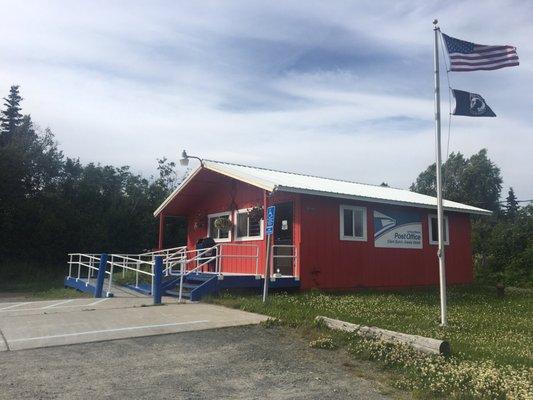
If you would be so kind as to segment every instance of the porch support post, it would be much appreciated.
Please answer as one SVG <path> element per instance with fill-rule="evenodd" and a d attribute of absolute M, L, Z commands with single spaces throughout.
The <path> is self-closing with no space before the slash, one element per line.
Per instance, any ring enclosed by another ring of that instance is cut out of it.
<path fill-rule="evenodd" d="M 162 296 L 162 290 L 161 290 L 163 271 L 163 260 L 162 256 L 155 256 L 155 262 L 153 272 L 154 273 L 153 280 L 153 300 L 155 305 L 161 304 Z"/>
<path fill-rule="evenodd" d="M 96 283 L 96 285 L 94 295 L 95 298 L 101 298 L 103 295 L 103 288 L 106 271 L 108 255 L 107 253 L 102 253 L 100 257 L 98 272 Z"/>
<path fill-rule="evenodd" d="M 163 212 L 162 211 L 159 215 L 159 227 L 158 244 L 158 248 L 159 250 L 163 249 L 164 243 L 164 234 L 165 220 L 165 216 Z"/>

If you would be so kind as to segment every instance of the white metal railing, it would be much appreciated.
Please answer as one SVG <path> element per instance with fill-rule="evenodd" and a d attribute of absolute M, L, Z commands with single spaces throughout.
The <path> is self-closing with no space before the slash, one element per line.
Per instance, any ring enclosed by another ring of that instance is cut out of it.
<path fill-rule="evenodd" d="M 107 285 L 108 289 L 107 292 L 110 293 L 116 268 L 122 269 L 122 277 L 129 270 L 135 272 L 135 287 L 139 289 L 139 276 L 145 276 L 149 277 L 150 286 L 153 293 L 153 284 L 155 257 L 150 257 L 149 260 L 144 260 L 137 254 L 109 254 L 107 260 L 105 273 L 108 280 Z M 69 259 L 68 263 L 69 267 L 69 278 L 74 278 L 78 281 L 85 281 L 86 286 L 90 285 L 92 279 L 95 279 L 98 272 L 102 254 L 69 253 Z"/>
<path fill-rule="evenodd" d="M 154 269 L 156 256 L 161 256 L 163 263 L 163 275 L 169 276 L 169 271 L 176 262 L 180 262 L 185 256 L 186 246 L 181 246 L 137 254 L 110 254 L 107 263 L 111 272 L 109 286 L 111 287 L 113 274 L 115 267 L 120 269 L 123 278 L 128 271 L 132 271 L 135 275 L 135 288 L 139 288 L 140 277 L 143 276 L 149 280 L 151 292 L 154 293 Z"/>
<path fill-rule="evenodd" d="M 110 276 L 108 284 L 110 289 L 112 284 L 115 268 L 121 269 L 122 275 L 124 277 L 127 271 L 132 271 L 135 275 L 135 288 L 139 289 L 140 276 L 148 277 L 147 278 L 150 284 L 151 292 L 153 295 L 154 291 L 154 276 L 155 256 L 147 258 L 147 260 L 143 259 L 143 255 L 110 254 L 108 257 L 107 264 L 109 268 Z"/>
<path fill-rule="evenodd" d="M 183 288 L 183 282 L 185 277 L 190 274 L 195 273 L 197 274 L 199 269 L 203 269 L 203 266 L 208 265 L 214 261 L 218 264 L 218 246 L 216 245 L 209 248 L 193 250 L 190 252 L 194 252 L 197 254 L 188 260 L 187 258 L 180 263 L 179 280 L 178 301 L 181 302 L 182 300 Z M 187 264 L 193 263 L 197 265 L 191 269 L 187 269 Z M 170 270 L 171 275 L 173 270 Z"/>
<path fill-rule="evenodd" d="M 254 265 L 255 263 L 255 275 L 259 275 L 259 246 L 255 244 L 243 244 L 225 243 L 221 243 L 217 245 L 219 246 L 218 255 L 216 269 L 215 273 L 221 274 L 224 270 L 223 261 L 228 259 L 232 259 L 251 260 Z M 251 250 L 250 254 L 229 254 L 223 250 L 232 248 L 247 249 Z M 245 275 L 251 275 L 253 274 L 245 273 Z"/>
<path fill-rule="evenodd" d="M 116 273 L 121 273 L 123 278 L 129 270 L 135 274 L 135 287 L 138 288 L 142 276 L 150 285 L 151 290 L 154 294 L 154 277 L 155 257 L 160 255 L 163 259 L 163 275 L 179 277 L 179 298 L 181 302 L 183 289 L 183 281 L 186 276 L 195 273 L 206 272 L 219 275 L 237 273 L 228 271 L 226 261 L 231 260 L 249 260 L 256 271 L 252 272 L 253 268 L 248 268 L 248 272 L 238 273 L 240 275 L 262 275 L 259 270 L 259 260 L 260 250 L 259 245 L 246 243 L 219 243 L 209 248 L 189 250 L 184 246 L 136 254 L 109 254 L 107 259 L 106 272 L 108 291 L 110 293 L 113 279 Z M 74 277 L 78 280 L 87 278 L 87 286 L 95 277 L 100 262 L 101 254 L 69 253 L 69 277 Z M 299 277 L 297 247 L 293 245 L 273 245 L 271 253 L 271 265 L 274 265 L 274 260 L 281 258 L 288 258 L 292 259 L 293 276 Z M 214 265 L 212 270 L 204 271 L 204 267 Z M 290 249 L 290 251 L 279 251 L 279 249 Z"/>
<path fill-rule="evenodd" d="M 176 247 L 164 249 L 137 254 L 139 256 L 153 256 L 151 257 L 159 256 L 163 256 L 164 258 L 168 258 L 180 253 L 184 251 L 186 251 L 187 247 L 185 246 L 180 246 Z"/>
<path fill-rule="evenodd" d="M 183 279 L 190 274 L 202 272 L 205 266 L 209 266 L 214 262 L 214 267 L 213 271 L 207 271 L 207 273 L 211 273 L 221 276 L 224 272 L 224 267 L 223 260 L 232 259 L 247 259 L 252 261 L 255 265 L 255 276 L 259 273 L 259 246 L 252 244 L 219 243 L 211 247 L 202 249 L 188 250 L 182 253 L 182 258 L 178 259 L 174 262 L 169 264 L 166 270 L 168 274 L 180 277 L 178 297 L 180 302 L 182 298 L 183 286 Z M 250 249 L 250 254 L 236 254 L 228 253 L 228 248 Z M 242 273 L 242 275 L 254 275 L 253 273 Z M 175 266 L 179 266 L 178 271 L 173 270 Z"/>
<path fill-rule="evenodd" d="M 101 255 L 97 254 L 73 253 L 69 253 L 69 259 L 68 263 L 69 267 L 69 272 L 68 277 L 73 278 L 77 281 L 85 281 L 85 285 L 87 286 L 91 285 L 91 280 L 96 278 L 97 273 L 98 273 Z M 112 272 L 106 270 L 106 273 L 109 277 L 109 281 L 111 281 Z M 107 293 L 111 293 L 109 289 Z"/>

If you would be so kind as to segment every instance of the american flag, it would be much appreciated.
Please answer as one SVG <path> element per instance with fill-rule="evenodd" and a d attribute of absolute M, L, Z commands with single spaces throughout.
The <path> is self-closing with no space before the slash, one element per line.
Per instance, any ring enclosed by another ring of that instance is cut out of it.
<path fill-rule="evenodd" d="M 519 66 L 519 61 L 518 56 L 516 51 L 516 47 L 506 45 L 502 46 L 497 46 L 481 45 L 465 41 L 451 37 L 445 34 L 442 34 L 444 38 L 450 60 L 451 71 L 464 71 L 493 70 L 506 67 Z"/>

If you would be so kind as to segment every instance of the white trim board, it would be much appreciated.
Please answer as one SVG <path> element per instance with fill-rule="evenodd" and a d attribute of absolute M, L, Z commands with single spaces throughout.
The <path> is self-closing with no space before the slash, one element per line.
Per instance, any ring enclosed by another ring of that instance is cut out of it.
<path fill-rule="evenodd" d="M 259 241 L 264 239 L 264 220 L 263 217 L 260 221 L 260 236 L 247 236 L 239 237 L 237 234 L 238 213 L 239 214 L 245 213 L 251 209 L 252 208 L 247 208 L 239 209 L 234 211 L 234 235 L 233 237 L 235 242 L 255 241 Z M 249 223 L 249 217 L 248 219 L 248 225 Z M 249 225 L 248 228 L 249 231 Z"/>
<path fill-rule="evenodd" d="M 339 223 L 340 231 L 340 237 L 339 235 L 341 241 L 356 241 L 367 242 L 367 222 L 368 224 L 367 215 L 367 207 L 342 204 L 339 206 L 339 210 L 340 224 Z M 354 233 L 354 236 L 348 236 L 344 235 L 344 210 L 348 210 L 352 211 L 352 229 Z M 362 212 L 362 236 L 355 236 L 355 212 Z"/>
<path fill-rule="evenodd" d="M 220 162 L 209 160 L 204 160 L 203 165 L 194 170 L 158 208 L 153 215 L 158 216 L 163 210 L 193 178 L 200 170 L 206 169 L 268 191 L 278 191 L 345 199 L 428 209 L 437 209 L 437 198 L 412 192 L 408 190 L 376 186 L 347 181 L 319 177 L 234 164 Z M 491 211 L 455 202 L 444 200 L 444 210 L 449 211 L 469 214 L 492 215 Z"/>
<path fill-rule="evenodd" d="M 206 216 L 207 220 L 207 236 L 210 237 L 217 243 L 231 242 L 233 237 L 232 235 L 233 227 L 228 231 L 228 238 L 215 238 L 211 236 L 210 227 L 210 219 L 218 217 L 227 215 L 229 220 L 233 223 L 232 212 L 228 211 L 223 211 L 225 212 L 220 212 L 209 214 Z"/>
<path fill-rule="evenodd" d="M 436 241 L 432 240 L 432 224 L 431 219 L 433 218 L 438 219 L 438 215 L 436 214 L 428 214 L 428 243 L 431 245 L 438 245 L 438 241 Z M 444 225 L 446 234 L 444 243 L 445 245 L 449 245 L 450 241 L 450 235 L 448 217 L 444 215 Z"/>

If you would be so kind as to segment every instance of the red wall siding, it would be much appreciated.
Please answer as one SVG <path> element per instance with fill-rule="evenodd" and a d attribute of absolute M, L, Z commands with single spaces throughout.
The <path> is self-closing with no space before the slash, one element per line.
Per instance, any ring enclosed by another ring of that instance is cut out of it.
<path fill-rule="evenodd" d="M 199 181 L 209 182 L 208 189 L 199 196 L 183 215 L 187 216 L 188 226 L 187 245 L 188 249 L 194 249 L 198 239 L 207 237 L 207 215 L 217 213 L 237 210 L 263 204 L 264 196 L 264 191 L 256 187 L 221 175 L 207 170 L 199 179 Z M 258 269 L 259 274 L 263 274 L 265 267 L 265 240 L 236 241 L 234 229 L 233 229 L 231 242 L 222 242 L 222 251 L 224 256 L 222 260 L 222 272 L 255 274 Z M 294 205 L 294 219 L 293 224 L 294 244 L 299 244 L 300 238 L 300 228 L 299 195 L 287 193 L 276 193 L 268 199 L 268 205 L 292 201 Z M 204 216 L 203 221 L 203 227 L 194 230 L 195 215 L 199 213 Z M 255 258 L 242 256 L 254 256 L 259 253 L 257 264 Z M 232 246 L 236 244 L 243 245 L 247 244 L 251 246 Z M 233 212 L 231 219 L 235 224 Z M 228 257 L 232 255 L 239 256 L 234 258 Z"/>
<path fill-rule="evenodd" d="M 200 200 L 196 205 L 197 212 L 203 215 L 203 227 L 195 230 L 193 221 L 195 217 L 193 213 L 188 215 L 188 230 L 187 245 L 189 249 L 194 249 L 198 239 L 206 237 L 208 232 L 207 225 L 207 215 L 210 214 L 251 207 L 257 204 L 263 204 L 263 190 L 244 183 L 220 178 L 220 184 L 213 187 L 211 191 L 204 196 Z M 263 241 L 259 240 L 245 241 L 235 241 L 233 232 L 232 242 L 223 242 L 222 252 L 227 256 L 232 255 L 252 256 L 259 252 L 259 267 L 263 259 L 264 247 Z M 236 273 L 255 273 L 256 267 L 256 261 L 252 258 L 234 258 L 224 257 L 222 264 L 222 271 Z M 242 244 L 250 244 L 250 247 L 244 246 L 230 246 L 235 243 Z M 230 219 L 235 223 L 233 214 Z"/>
<path fill-rule="evenodd" d="M 437 245 L 429 245 L 428 214 L 435 214 L 433 210 L 420 209 L 423 231 L 423 249 L 395 249 L 374 247 L 373 211 L 377 208 L 406 208 L 322 197 L 279 192 L 268 199 L 269 205 L 289 201 L 294 203 L 293 242 L 298 248 L 298 259 L 295 268 L 300 271 L 302 289 L 317 287 L 328 289 L 345 289 L 361 287 L 394 287 L 438 284 L 438 264 L 436 256 Z M 193 249 L 198 239 L 207 236 L 207 214 L 246 208 L 263 203 L 264 190 L 210 171 L 202 171 L 188 186 L 164 211 L 169 215 L 182 215 L 188 218 L 188 248 Z M 447 213 L 450 231 L 450 245 L 446 246 L 447 281 L 451 284 L 472 282 L 473 277 L 470 236 L 470 220 L 467 214 Z M 340 240 L 339 204 L 367 206 L 367 242 L 360 242 Z M 265 240 L 243 241 L 234 242 L 234 237 L 232 243 L 253 244 L 253 248 L 224 246 L 223 254 L 254 255 L 257 247 L 259 254 L 258 267 L 259 273 L 263 274 L 265 266 Z M 255 259 L 234 259 L 223 260 L 223 272 L 256 274 Z M 193 228 L 196 213 L 204 216 L 204 226 L 198 229 Z"/>
<path fill-rule="evenodd" d="M 301 263 L 303 267 L 301 281 L 303 289 L 315 287 L 334 289 L 364 287 L 396 287 L 434 284 L 438 283 L 438 264 L 436 255 L 437 245 L 429 245 L 428 214 L 435 214 L 432 210 L 418 209 L 422 217 L 423 239 L 423 249 L 395 249 L 374 247 L 374 239 L 373 212 L 376 207 L 380 209 L 396 207 L 361 202 L 357 202 L 313 196 L 302 196 L 302 210 Z M 471 253 L 469 216 L 465 214 L 447 213 L 450 230 L 450 245 L 446 246 L 447 280 L 450 284 L 471 282 L 473 277 Z M 342 203 L 367 207 L 367 242 L 362 242 L 340 240 L 340 224 L 339 207 Z"/>

